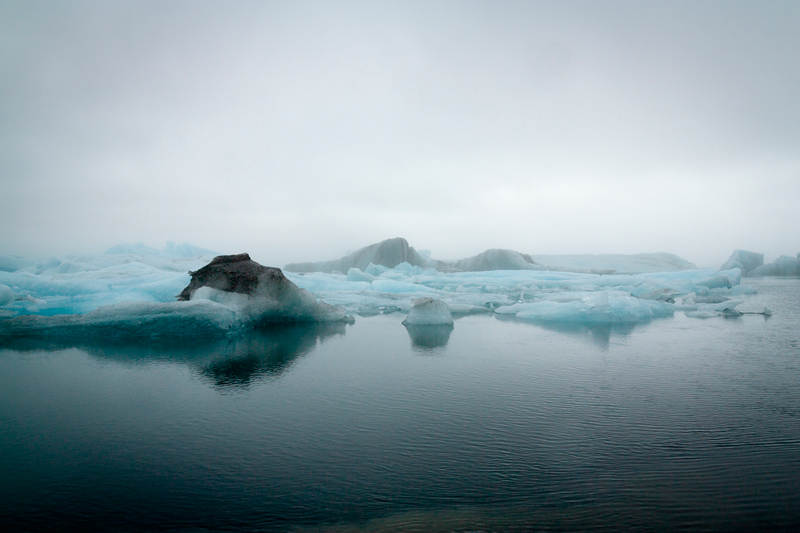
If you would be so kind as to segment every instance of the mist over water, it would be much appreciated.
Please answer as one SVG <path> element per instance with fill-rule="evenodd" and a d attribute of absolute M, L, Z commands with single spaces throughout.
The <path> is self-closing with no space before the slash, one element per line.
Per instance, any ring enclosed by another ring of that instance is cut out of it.
<path fill-rule="evenodd" d="M 466 257 L 490 248 L 507 248 L 530 254 L 672 252 L 702 266 L 717 266 L 736 248 L 763 251 L 768 260 L 800 250 L 794 226 L 800 191 L 800 108 L 797 93 L 800 10 L 794 2 L 733 3 L 729 2 L 402 2 L 305 2 L 301 4 L 184 2 L 54 2 L 46 5 L 9 0 L 0 7 L 0 158 L 4 162 L 0 193 L 0 252 L 38 257 L 102 251 L 119 243 L 141 241 L 160 248 L 166 240 L 192 243 L 227 254 L 248 252 L 260 263 L 275 266 L 340 257 L 368 243 L 399 236 L 445 260 Z"/>

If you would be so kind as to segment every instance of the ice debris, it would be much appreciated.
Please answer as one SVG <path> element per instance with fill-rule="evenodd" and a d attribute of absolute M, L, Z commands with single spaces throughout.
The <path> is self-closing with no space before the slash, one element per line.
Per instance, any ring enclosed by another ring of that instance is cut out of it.
<path fill-rule="evenodd" d="M 783 255 L 771 263 L 764 265 L 764 254 L 757 253 L 736 249 L 729 259 L 721 266 L 721 270 L 740 268 L 745 276 L 753 277 L 764 276 L 800 276 L 800 253 L 795 257 Z"/>
<path fill-rule="evenodd" d="M 639 299 L 621 291 L 602 291 L 595 293 L 578 293 L 571 295 L 570 299 L 562 298 L 547 299 L 537 302 L 516 304 L 498 308 L 495 312 L 499 314 L 514 314 L 518 318 L 546 322 L 578 322 L 588 324 L 607 324 L 616 323 L 633 324 L 659 317 L 673 316 L 673 306 L 665 302 Z"/>
<path fill-rule="evenodd" d="M 598 265 L 623 267 L 625 263 L 574 263 L 570 268 L 587 267 L 584 272 L 542 270 L 522 256 L 534 269 L 471 271 L 431 268 L 430 260 L 418 265 L 403 261 L 391 267 L 370 262 L 335 272 L 292 273 L 260 266 L 247 257 L 212 260 L 211 256 L 173 257 L 168 255 L 182 253 L 179 246 L 168 247 L 157 255 L 130 253 L 155 251 L 135 244 L 113 250 L 121 252 L 29 261 L 20 259 L 6 262 L 21 267 L 12 272 L 0 271 L 0 284 L 7 286 L 14 298 L 3 297 L 0 316 L 25 315 L 85 315 L 85 325 L 120 324 L 127 311 L 133 319 L 149 325 L 142 331 L 158 331 L 157 323 L 184 314 L 201 326 L 187 327 L 186 331 L 214 330 L 226 333 L 268 321 L 309 320 L 350 320 L 345 314 L 367 316 L 399 312 L 411 315 L 416 300 L 427 297 L 447 306 L 450 316 L 495 313 L 530 321 L 576 323 L 638 323 L 682 311 L 694 316 L 733 316 L 734 305 L 727 303 L 722 310 L 705 306 L 735 301 L 755 290 L 741 283 L 741 268 L 646 272 L 637 274 L 599 273 Z M 490 266 L 494 259 L 516 257 L 515 252 L 501 250 L 483 257 Z M 65 328 L 77 328 L 81 318 L 59 319 Z M 39 329 L 49 320 L 34 318 L 26 320 Z M 3 329 L 26 322 L 2 319 Z M 183 302 L 174 302 L 175 295 L 183 291 Z M 376 257 L 382 254 L 373 249 L 366 255 Z M 233 264 L 238 265 L 229 275 L 225 270 Z M 275 281 L 274 285 L 261 284 L 261 279 Z"/>
<path fill-rule="evenodd" d="M 350 270 L 347 275 L 318 273 L 300 274 L 287 273 L 287 277 L 329 303 L 342 306 L 363 316 L 376 314 L 399 308 L 402 312 L 410 313 L 415 299 L 427 297 L 444 302 L 452 315 L 486 313 L 511 314 L 527 320 L 605 323 L 635 323 L 673 314 L 675 310 L 695 311 L 703 303 L 722 302 L 733 297 L 755 292 L 751 287 L 740 284 L 741 272 L 738 268 L 722 272 L 712 269 L 627 275 L 602 275 L 532 270 L 473 272 L 445 272 L 402 264 L 393 269 L 371 265 L 366 269 L 374 273 L 367 276 L 359 270 Z M 689 295 L 686 305 L 673 303 Z"/>

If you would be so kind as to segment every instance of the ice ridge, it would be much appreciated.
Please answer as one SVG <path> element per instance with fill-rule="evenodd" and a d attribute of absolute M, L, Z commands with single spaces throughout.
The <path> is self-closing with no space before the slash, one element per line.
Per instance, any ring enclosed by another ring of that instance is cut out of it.
<path fill-rule="evenodd" d="M 289 263 L 283 269 L 292 272 L 321 272 L 330 273 L 335 271 L 346 272 L 352 268 L 357 268 L 363 271 L 371 264 L 383 266 L 389 268 L 393 268 L 402 263 L 407 263 L 414 266 L 423 266 L 424 260 L 414 248 L 410 247 L 406 239 L 398 237 L 367 246 L 353 253 L 336 260 L 306 263 Z"/>

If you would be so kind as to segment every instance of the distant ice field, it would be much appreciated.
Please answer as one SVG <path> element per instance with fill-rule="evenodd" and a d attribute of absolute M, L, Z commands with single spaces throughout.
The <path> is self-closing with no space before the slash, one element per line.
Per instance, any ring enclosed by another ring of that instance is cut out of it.
<path fill-rule="evenodd" d="M 408 313 L 418 298 L 425 297 L 445 302 L 454 317 L 475 314 L 500 314 L 539 322 L 572 322 L 592 324 L 635 323 L 673 315 L 678 310 L 694 318 L 706 318 L 722 314 L 765 311 L 757 308 L 748 308 L 743 297 L 756 291 L 751 286 L 741 284 L 741 269 L 728 270 L 704 269 L 633 274 L 606 274 L 535 270 L 502 270 L 478 272 L 445 272 L 403 263 L 392 269 L 371 263 L 363 270 L 351 267 L 347 273 L 285 273 L 288 279 L 326 303 L 344 308 L 349 314 L 367 316 L 397 312 Z M 175 298 L 190 281 L 189 271 L 201 268 L 213 258 L 213 253 L 191 255 L 195 251 L 208 252 L 183 245 L 159 251 L 139 246 L 117 247 L 107 253 L 32 261 L 8 256 L 0 257 L 0 265 L 6 265 L 6 271 L 0 271 L 0 316 L 6 318 L 22 315 L 81 315 L 92 313 L 91 324 L 113 316 L 113 324 L 122 325 L 130 312 L 130 321 L 141 320 L 141 316 L 157 314 L 164 321 L 185 319 L 184 314 L 203 317 L 225 332 L 240 319 L 241 310 L 216 301 L 203 302 L 204 292 L 197 293 L 194 306 L 179 306 Z M 581 256 L 582 266 L 593 266 L 586 262 L 590 256 Z M 171 334 L 180 334 L 180 328 L 168 328 Z M 79 324 L 80 319 L 74 319 L 69 325 Z"/>

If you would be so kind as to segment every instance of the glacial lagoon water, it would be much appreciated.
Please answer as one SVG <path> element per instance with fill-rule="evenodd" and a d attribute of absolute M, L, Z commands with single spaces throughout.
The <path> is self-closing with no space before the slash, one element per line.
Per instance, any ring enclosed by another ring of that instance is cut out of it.
<path fill-rule="evenodd" d="M 701 319 L 676 316 L 629 327 L 553 327 L 487 315 L 457 319 L 454 327 L 403 327 L 401 314 L 359 317 L 354 325 L 286 327 L 229 341 L 107 344 L 98 339 L 65 344 L 19 341 L 0 343 L 0 522 L 15 530 L 475 531 L 674 530 L 795 530 L 800 527 L 800 279 L 746 280 L 759 290 L 745 305 L 770 307 L 775 315 Z"/>

